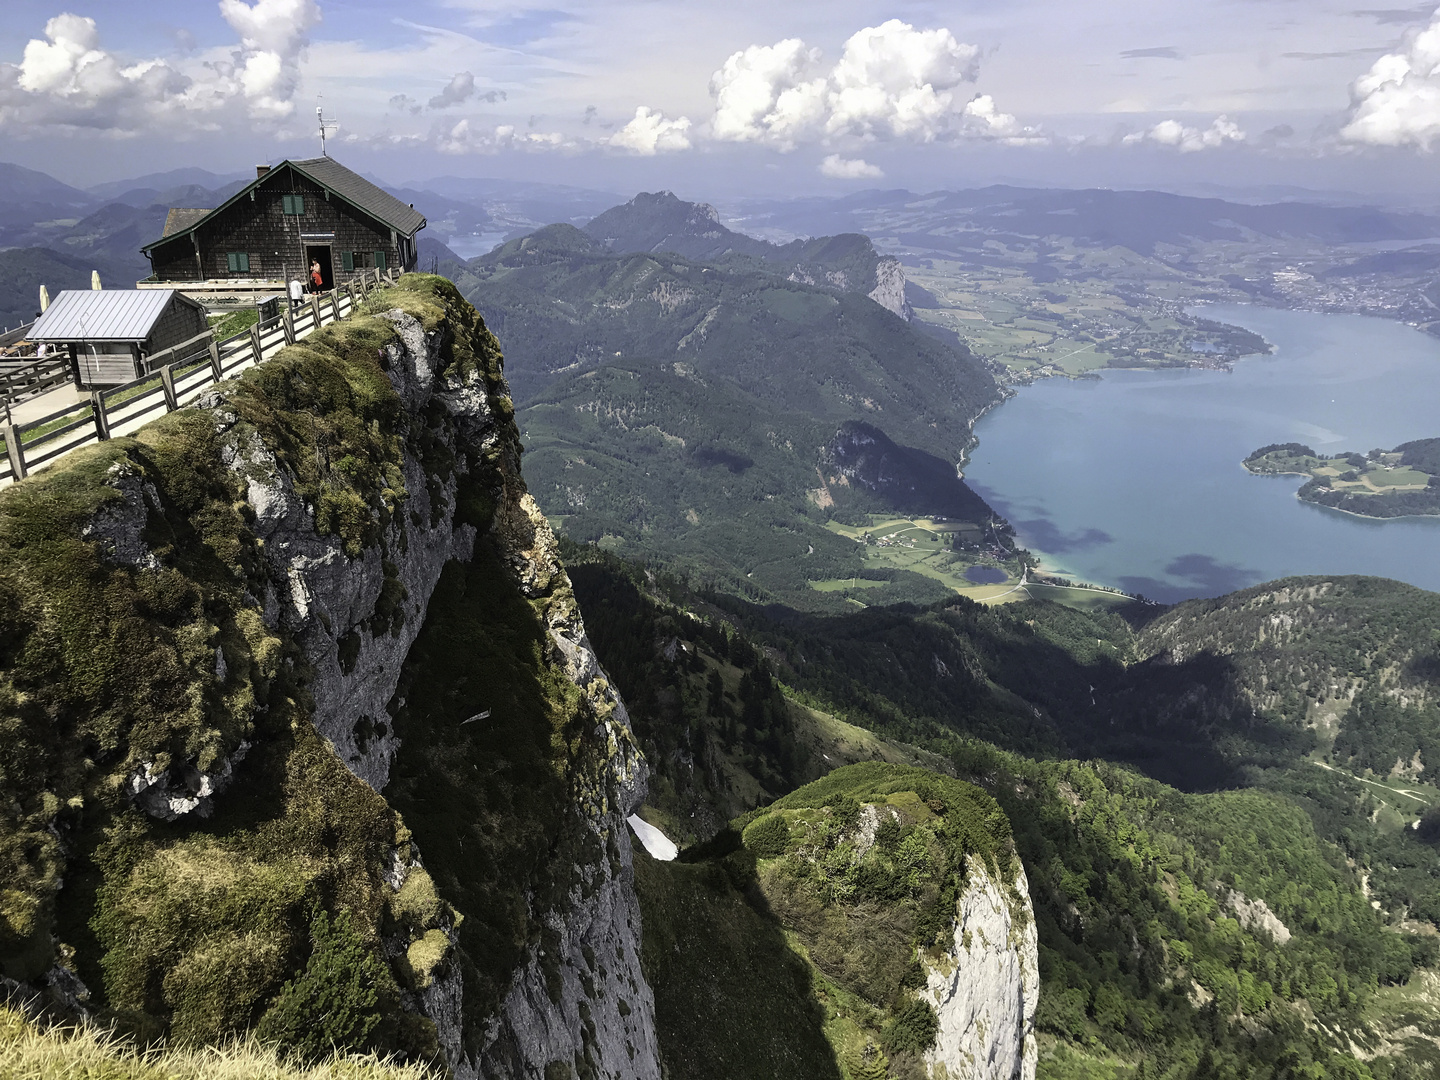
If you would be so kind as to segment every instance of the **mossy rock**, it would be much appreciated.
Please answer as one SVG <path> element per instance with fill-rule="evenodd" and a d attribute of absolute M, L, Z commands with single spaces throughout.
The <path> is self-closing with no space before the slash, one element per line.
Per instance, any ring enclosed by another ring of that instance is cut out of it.
<path fill-rule="evenodd" d="M 6 977 L 34 981 L 62 956 L 89 989 L 91 1007 L 125 1029 L 197 1043 L 222 1041 L 250 1029 L 308 964 L 313 912 L 347 912 L 350 949 L 378 959 L 382 933 L 401 922 L 409 939 L 425 943 L 421 968 L 431 973 L 437 923 L 464 925 L 421 871 L 412 871 L 403 897 L 385 883 L 396 848 L 408 849 L 411 836 L 392 807 L 350 772 L 311 726 L 310 666 L 294 637 L 266 625 L 257 597 L 265 595 L 268 571 L 229 440 L 265 445 L 315 511 L 317 527 L 353 556 L 409 523 L 401 466 L 407 451 L 421 462 L 437 492 L 464 470 L 473 514 L 522 484 L 504 473 L 518 461 L 518 436 L 503 426 L 499 443 L 461 463 L 448 448 L 443 412 L 411 418 L 385 373 L 386 352 L 399 341 L 393 325 L 372 312 L 330 326 L 220 388 L 220 413 L 234 415 L 229 431 L 213 411 L 180 409 L 128 437 L 77 452 L 0 495 L 0 793 L 0 964 Z M 375 308 L 408 311 L 438 338 L 449 379 L 502 395 L 500 349 L 478 316 L 444 280 L 415 275 L 384 291 Z M 558 731 L 561 762 L 584 737 L 570 722 L 579 694 L 544 667 L 539 615 L 515 587 L 502 561 L 484 562 L 484 587 L 530 626 L 511 645 L 516 679 L 529 671 L 534 706 L 516 714 L 520 723 L 538 719 L 543 774 L 556 777 L 551 747 Z M 152 820 L 131 805 L 129 779 L 139 769 L 214 771 L 235 760 L 243 743 L 249 752 L 208 819 Z M 394 1006 L 366 1034 L 366 1044 L 425 1058 L 435 1053 L 434 1028 Z M 106 515 L 127 514 L 144 546 L 140 562 L 128 562 L 85 528 Z M 403 589 L 392 572 L 368 632 L 392 633 L 402 615 Z M 519 842 L 548 853 L 552 837 L 527 831 Z M 512 623 L 484 628 L 509 643 Z M 568 794 L 563 768 L 550 790 Z"/>

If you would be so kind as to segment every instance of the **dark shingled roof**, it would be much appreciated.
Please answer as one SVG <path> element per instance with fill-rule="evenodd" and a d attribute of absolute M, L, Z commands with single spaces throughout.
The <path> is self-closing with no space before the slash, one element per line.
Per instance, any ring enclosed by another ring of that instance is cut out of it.
<path fill-rule="evenodd" d="M 413 235 L 425 222 L 424 215 L 329 157 L 292 161 L 291 165 L 324 187 L 328 188 L 404 235 Z"/>
<path fill-rule="evenodd" d="M 197 224 L 211 212 L 211 208 L 171 208 L 168 213 L 163 232 L 161 238 L 167 237 L 175 233 L 185 231 Z"/>
<path fill-rule="evenodd" d="M 425 215 L 327 156 L 321 158 L 282 162 L 235 194 L 216 210 L 170 209 L 162 238 L 144 246 L 141 250 L 146 252 L 174 236 L 190 232 L 209 216 L 239 201 L 255 188 L 288 166 L 402 235 L 411 237 L 426 224 Z"/>

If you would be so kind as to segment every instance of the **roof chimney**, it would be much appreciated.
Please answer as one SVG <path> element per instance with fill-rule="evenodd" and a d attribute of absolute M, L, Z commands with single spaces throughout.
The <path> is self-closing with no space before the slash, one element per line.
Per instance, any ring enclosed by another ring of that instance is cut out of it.
<path fill-rule="evenodd" d="M 257 179 L 262 178 L 270 171 L 271 166 L 267 165 L 257 165 L 256 170 Z"/>

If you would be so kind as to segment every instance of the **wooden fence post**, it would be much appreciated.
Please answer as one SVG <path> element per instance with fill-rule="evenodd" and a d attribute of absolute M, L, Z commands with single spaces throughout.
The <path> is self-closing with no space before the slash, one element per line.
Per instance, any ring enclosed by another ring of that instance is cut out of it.
<path fill-rule="evenodd" d="M 103 397 L 101 391 L 91 391 L 90 400 L 95 428 L 99 441 L 108 441 L 111 437 Z"/>
<path fill-rule="evenodd" d="M 287 344 L 294 344 L 296 340 L 294 321 L 294 312 L 293 308 L 287 308 L 282 316 L 283 322 L 284 334 Z"/>
<path fill-rule="evenodd" d="M 252 349 L 256 364 L 260 363 L 263 358 L 259 321 L 251 326 L 251 337 Z"/>
<path fill-rule="evenodd" d="M 321 327 L 321 323 L 319 303 L 319 299 L 317 295 L 312 293 L 310 297 L 310 304 L 312 315 L 312 327 L 317 330 Z"/>
<path fill-rule="evenodd" d="M 5 441 L 7 453 L 11 467 L 13 476 L 16 481 L 23 479 L 27 476 L 23 452 L 18 432 L 14 423 L 5 423 L 0 429 Z"/>
<path fill-rule="evenodd" d="M 174 385 L 173 364 L 167 364 L 160 369 L 161 380 L 167 411 L 175 411 L 178 407 L 178 401 Z"/>
<path fill-rule="evenodd" d="M 213 380 L 216 384 L 223 380 L 223 370 L 218 345 L 213 339 L 209 345 L 209 354 Z"/>

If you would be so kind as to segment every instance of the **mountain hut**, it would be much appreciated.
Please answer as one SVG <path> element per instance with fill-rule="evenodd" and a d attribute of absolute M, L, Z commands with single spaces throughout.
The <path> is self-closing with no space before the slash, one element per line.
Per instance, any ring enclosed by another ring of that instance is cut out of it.
<path fill-rule="evenodd" d="M 307 282 L 311 262 L 318 262 L 325 290 L 376 270 L 413 270 L 416 263 L 416 234 L 427 225 L 424 215 L 331 158 L 324 157 L 257 167 L 257 179 L 214 209 L 175 208 L 169 211 L 163 236 L 141 249 L 151 261 L 152 277 L 138 283 L 140 288 L 178 288 L 213 310 L 249 306 L 257 295 L 283 294 L 290 280 Z"/>

